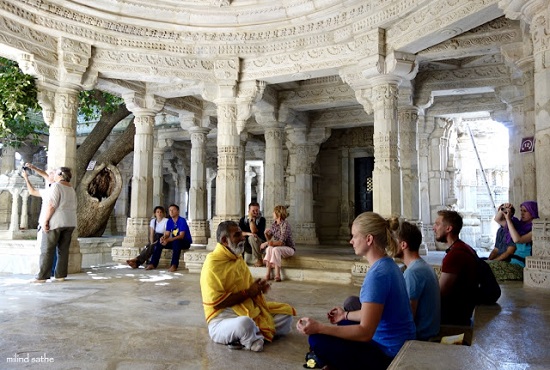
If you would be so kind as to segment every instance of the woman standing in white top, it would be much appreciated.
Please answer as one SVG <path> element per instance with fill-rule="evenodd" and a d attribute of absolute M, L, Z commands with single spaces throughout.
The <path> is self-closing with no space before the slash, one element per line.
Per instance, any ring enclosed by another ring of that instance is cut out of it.
<path fill-rule="evenodd" d="M 53 182 L 49 188 L 48 193 L 48 201 L 43 219 L 41 216 L 41 232 L 46 233 L 41 236 L 46 238 L 46 243 L 41 246 L 40 268 L 37 279 L 32 282 L 44 283 L 50 276 L 57 245 L 57 254 L 58 258 L 55 268 L 55 280 L 62 281 L 66 278 L 68 271 L 69 250 L 71 242 L 72 235 L 76 226 L 77 215 L 76 208 L 76 193 L 70 182 L 72 175 L 70 168 L 66 167 L 60 167 L 54 171 Z"/>
<path fill-rule="evenodd" d="M 149 233 L 149 242 L 147 246 L 141 251 L 139 256 L 135 258 L 126 261 L 127 264 L 134 269 L 137 268 L 147 261 L 151 256 L 153 252 L 155 247 L 160 239 L 164 234 L 168 220 L 165 209 L 161 206 L 156 206 L 154 209 L 154 217 L 151 219 Z"/>

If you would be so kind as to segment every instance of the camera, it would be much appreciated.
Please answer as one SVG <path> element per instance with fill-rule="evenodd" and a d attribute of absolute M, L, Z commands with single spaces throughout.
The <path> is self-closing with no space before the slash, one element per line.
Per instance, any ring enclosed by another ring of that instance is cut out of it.
<path fill-rule="evenodd" d="M 22 170 L 27 171 L 29 171 L 31 169 L 25 166 L 24 167 L 23 165 Z"/>

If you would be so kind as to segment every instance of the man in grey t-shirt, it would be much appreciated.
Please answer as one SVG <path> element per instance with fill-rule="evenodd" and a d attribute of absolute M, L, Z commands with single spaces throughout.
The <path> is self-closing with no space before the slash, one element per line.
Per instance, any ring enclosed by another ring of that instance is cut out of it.
<path fill-rule="evenodd" d="M 400 225 L 397 235 L 398 242 L 401 252 L 398 257 L 402 257 L 407 268 L 404 273 L 404 277 L 416 326 L 418 340 L 426 340 L 439 334 L 440 327 L 440 316 L 441 312 L 440 303 L 440 292 L 438 279 L 433 268 L 420 257 L 419 252 L 419 248 L 422 240 L 422 236 L 418 227 L 408 222 L 404 221 Z"/>

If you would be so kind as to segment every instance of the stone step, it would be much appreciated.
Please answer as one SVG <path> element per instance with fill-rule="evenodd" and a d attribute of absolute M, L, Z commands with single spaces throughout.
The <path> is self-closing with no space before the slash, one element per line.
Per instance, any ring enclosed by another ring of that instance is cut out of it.
<path fill-rule="evenodd" d="M 352 260 L 339 260 L 327 255 L 325 256 L 318 255 L 314 256 L 308 256 L 296 255 L 282 261 L 281 277 L 285 280 L 316 282 L 343 284 L 349 284 L 353 282 L 352 275 L 353 266 L 356 262 Z M 206 257 L 209 251 L 203 250 L 188 250 L 183 257 L 186 268 L 192 273 L 199 273 Z M 266 267 L 256 267 L 249 265 L 252 275 L 256 278 L 261 278 L 265 276 Z"/>

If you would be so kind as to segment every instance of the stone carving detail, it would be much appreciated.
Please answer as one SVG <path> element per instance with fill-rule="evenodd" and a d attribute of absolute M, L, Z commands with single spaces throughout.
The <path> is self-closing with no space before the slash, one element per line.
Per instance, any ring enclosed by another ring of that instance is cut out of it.
<path fill-rule="evenodd" d="M 463 18 L 465 14 L 474 14 L 486 8 L 494 3 L 494 0 L 480 0 L 473 2 L 458 2 L 454 0 L 446 0 L 436 4 L 432 3 L 426 4 L 425 11 L 419 11 L 402 19 L 398 25 L 387 30 L 386 35 L 387 39 L 390 40 L 396 50 L 399 50 L 401 46 L 410 44 L 412 41 L 424 38 L 432 33 L 434 29 L 441 29 L 448 25 L 456 28 L 445 28 L 446 34 L 440 37 L 447 39 L 458 34 L 462 33 L 463 30 L 453 25 L 456 20 Z"/>
<path fill-rule="evenodd" d="M 235 81 L 238 79 L 239 69 L 239 63 L 238 59 L 230 59 L 226 60 L 215 60 L 214 65 L 214 71 L 215 77 L 219 80 L 231 80 Z"/>
<path fill-rule="evenodd" d="M 39 8 L 43 16 L 37 16 L 5 1 L 0 2 L 0 7 L 18 16 L 33 21 L 41 26 L 99 42 L 128 47 L 136 47 L 182 53 L 206 55 L 265 54 L 269 47 L 272 53 L 290 49 L 296 50 L 308 45 L 327 45 L 329 37 L 340 38 L 347 33 L 351 35 L 366 30 L 370 30 L 383 19 L 395 16 L 394 10 L 379 9 L 385 14 L 381 16 L 371 4 L 365 4 L 352 8 L 345 8 L 341 11 L 308 23 L 276 28 L 267 31 L 233 32 L 200 32 L 164 30 L 156 28 L 125 23 L 82 13 L 45 0 L 38 3 L 34 0 L 23 0 L 19 2 L 28 7 Z M 159 10 L 166 14 L 167 10 L 151 3 L 147 6 L 142 5 L 143 13 L 158 14 Z M 272 43 L 287 37 L 296 45 L 283 48 L 281 42 L 277 47 Z M 162 42 L 134 40 L 128 37 L 144 37 L 172 42 L 170 47 Z M 229 0 L 211 0 L 217 5 L 229 5 Z M 258 46 L 245 45 L 242 41 L 259 41 Z M 365 37 L 357 37 L 355 48 L 360 47 Z M 220 46 L 202 46 L 213 42 L 224 43 Z M 178 18 L 186 18 L 190 15 L 187 9 Z M 235 14 L 236 19 L 244 16 L 246 12 Z M 314 34 L 313 36 L 298 38 L 296 37 L 305 34 Z M 420 0 L 405 2 L 410 6 Z M 187 43 L 201 45 L 188 48 Z M 352 24 L 359 19 L 364 19 L 360 24 Z M 341 32 L 344 25 L 349 27 L 347 31 Z M 339 51 L 333 50 L 331 54 L 337 55 Z M 266 8 L 254 11 L 265 12 Z M 179 41 L 177 46 L 173 41 Z"/>
<path fill-rule="evenodd" d="M 354 128 L 342 130 L 333 130 L 330 138 L 322 145 L 323 149 L 339 149 L 342 147 L 365 147 L 373 149 L 374 144 L 373 139 L 373 127 L 357 127 L 359 128 Z"/>

